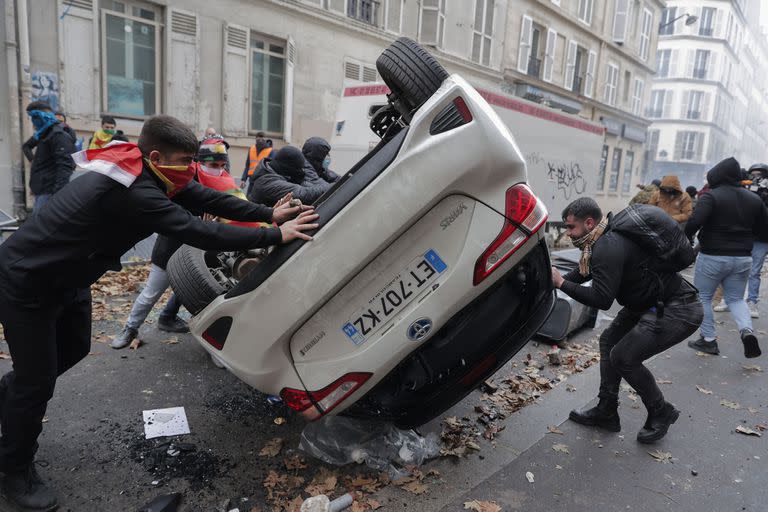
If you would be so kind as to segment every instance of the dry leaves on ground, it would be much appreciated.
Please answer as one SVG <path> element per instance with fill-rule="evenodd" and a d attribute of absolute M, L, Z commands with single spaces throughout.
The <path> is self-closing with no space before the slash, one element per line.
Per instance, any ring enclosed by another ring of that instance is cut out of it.
<path fill-rule="evenodd" d="M 131 350 L 137 350 L 143 343 L 141 339 L 137 338 L 133 340 L 129 346 L 130 351 Z"/>
<path fill-rule="evenodd" d="M 559 429 L 555 426 L 549 426 L 547 427 L 548 433 L 556 434 L 563 435 L 564 435 L 564 432 Z"/>
<path fill-rule="evenodd" d="M 758 365 L 750 364 L 748 365 L 742 365 L 743 370 L 758 372 L 763 372 L 762 368 Z"/>
<path fill-rule="evenodd" d="M 761 433 L 757 431 L 750 428 L 740 425 L 735 428 L 736 433 L 737 432 L 746 435 L 761 437 Z"/>
<path fill-rule="evenodd" d="M 569 449 L 567 445 L 560 443 L 559 443 L 552 446 L 552 449 L 556 452 L 567 454 L 570 454 Z"/>
<path fill-rule="evenodd" d="M 281 451 L 283 446 L 283 439 L 278 437 L 279 438 L 273 438 L 266 443 L 260 452 L 259 455 L 263 457 L 274 457 L 278 455 Z"/>
<path fill-rule="evenodd" d="M 325 494 L 328 495 L 332 494 L 338 483 L 338 477 L 326 468 L 321 468 L 318 473 L 304 490 L 308 495 L 313 496 Z"/>
<path fill-rule="evenodd" d="M 423 473 L 417 466 L 406 466 L 406 469 L 411 475 L 391 481 L 393 484 L 413 494 L 418 495 L 426 493 L 430 488 L 425 484 L 425 479 L 431 477 L 439 477 L 439 472 L 436 470 L 430 470 L 426 473 Z"/>
<path fill-rule="evenodd" d="M 724 399 L 720 401 L 720 405 L 734 410 L 738 410 L 742 408 L 740 404 L 739 403 L 726 400 L 725 401 Z"/>
<path fill-rule="evenodd" d="M 480 447 L 476 441 L 480 434 L 476 426 L 467 418 L 459 418 L 455 417 L 449 417 L 444 419 L 444 426 L 441 435 L 441 439 L 443 446 L 440 452 L 442 456 L 448 456 L 461 457 L 466 455 L 471 451 L 479 451 Z"/>
<path fill-rule="evenodd" d="M 473 500 L 464 503 L 464 510 L 472 510 L 478 512 L 501 512 L 502 508 L 493 501 L 485 501 Z"/>
<path fill-rule="evenodd" d="M 180 343 L 180 340 L 176 337 L 172 337 L 161 341 L 161 342 L 169 345 L 172 345 Z"/>
<path fill-rule="evenodd" d="M 303 457 L 298 454 L 294 454 L 284 459 L 284 465 L 287 470 L 293 470 L 304 469 L 308 467 Z"/>
<path fill-rule="evenodd" d="M 672 463 L 672 454 L 669 452 L 665 452 L 660 450 L 656 450 L 648 453 L 649 455 L 659 462 L 664 463 Z"/>
<path fill-rule="evenodd" d="M 700 392 L 706 395 L 712 395 L 713 393 L 712 391 L 704 388 L 698 385 L 696 385 L 696 389 Z"/>

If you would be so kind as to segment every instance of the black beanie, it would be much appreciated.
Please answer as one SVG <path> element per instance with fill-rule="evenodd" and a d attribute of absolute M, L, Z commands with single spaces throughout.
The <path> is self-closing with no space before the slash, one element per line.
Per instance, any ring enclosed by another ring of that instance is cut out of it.
<path fill-rule="evenodd" d="M 294 183 L 299 184 L 304 181 L 304 172 L 303 168 L 305 164 L 305 159 L 300 149 L 293 146 L 286 146 L 272 153 L 270 165 L 275 172 L 282 175 Z"/>

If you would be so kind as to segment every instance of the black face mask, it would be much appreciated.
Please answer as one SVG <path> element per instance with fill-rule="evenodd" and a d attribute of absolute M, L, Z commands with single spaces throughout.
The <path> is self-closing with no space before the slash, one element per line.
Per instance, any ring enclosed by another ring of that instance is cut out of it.
<path fill-rule="evenodd" d="M 681 195 L 681 192 L 675 189 L 667 188 L 660 188 L 660 191 L 668 195 L 675 195 L 673 196 Z"/>

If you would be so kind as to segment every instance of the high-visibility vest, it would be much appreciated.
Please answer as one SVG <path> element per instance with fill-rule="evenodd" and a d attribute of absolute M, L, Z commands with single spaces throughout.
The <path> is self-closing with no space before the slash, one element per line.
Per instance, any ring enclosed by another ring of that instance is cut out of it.
<path fill-rule="evenodd" d="M 254 176 L 253 175 L 262 159 L 263 159 L 269 156 L 273 148 L 271 147 L 264 148 L 262 151 L 257 153 L 257 149 L 255 145 L 252 145 L 249 151 L 249 164 L 248 175 L 249 177 Z"/>

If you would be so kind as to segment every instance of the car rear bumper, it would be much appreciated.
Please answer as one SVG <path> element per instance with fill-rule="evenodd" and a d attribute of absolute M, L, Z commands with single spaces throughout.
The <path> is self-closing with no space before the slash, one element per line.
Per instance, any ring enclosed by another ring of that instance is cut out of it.
<path fill-rule="evenodd" d="M 543 240 L 522 260 L 498 281 L 450 319 L 431 339 L 392 371 L 364 396 L 343 413 L 352 416 L 376 417 L 395 422 L 400 428 L 410 428 L 427 422 L 459 401 L 513 357 L 539 329 L 554 308 L 555 296 L 552 289 L 549 254 Z"/>

